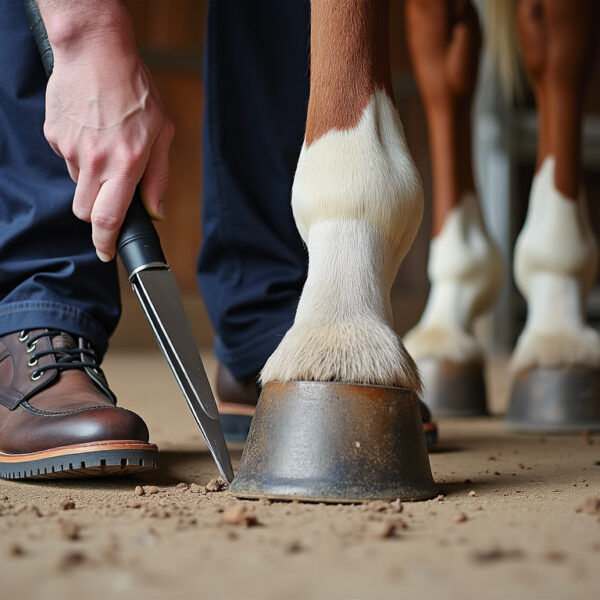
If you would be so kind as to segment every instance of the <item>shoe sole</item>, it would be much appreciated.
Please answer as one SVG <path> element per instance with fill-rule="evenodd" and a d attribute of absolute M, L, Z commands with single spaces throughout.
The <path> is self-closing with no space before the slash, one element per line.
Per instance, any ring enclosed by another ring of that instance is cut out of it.
<path fill-rule="evenodd" d="M 423 427 L 427 450 L 430 451 L 436 448 L 438 441 L 438 428 L 436 422 L 429 422 L 427 423 L 423 423 Z"/>
<path fill-rule="evenodd" d="M 120 441 L 94 442 L 83 444 L 59 447 L 37 452 L 21 454 L 7 454 L 0 452 L 0 479 L 44 479 L 81 478 L 122 475 L 154 470 L 158 468 L 158 449 L 156 445 L 137 441 L 124 440 Z"/>

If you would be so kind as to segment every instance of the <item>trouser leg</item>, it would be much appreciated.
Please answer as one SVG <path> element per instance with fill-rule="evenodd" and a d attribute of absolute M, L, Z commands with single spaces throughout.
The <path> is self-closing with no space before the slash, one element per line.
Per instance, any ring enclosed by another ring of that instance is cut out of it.
<path fill-rule="evenodd" d="M 293 219 L 290 203 L 292 181 L 303 138 L 308 96 L 309 4 L 303 0 L 284 2 L 277 0 L 216 0 L 209 5 L 205 65 L 205 91 L 203 185 L 203 244 L 198 265 L 199 282 L 217 335 L 215 350 L 217 356 L 238 379 L 258 372 L 292 323 L 306 275 L 307 256 Z"/>
<path fill-rule="evenodd" d="M 104 264 L 97 259 L 91 240 L 91 226 L 76 219 L 70 210 L 75 185 L 70 179 L 63 160 L 55 155 L 43 137 L 45 85 L 46 78 L 22 9 L 21 1 L 11 0 L 0 5 L 0 37 L 2 44 L 0 55 L 0 334 L 39 327 L 58 328 L 86 337 L 102 355 L 119 318 L 120 308 L 117 273 L 114 263 Z"/>

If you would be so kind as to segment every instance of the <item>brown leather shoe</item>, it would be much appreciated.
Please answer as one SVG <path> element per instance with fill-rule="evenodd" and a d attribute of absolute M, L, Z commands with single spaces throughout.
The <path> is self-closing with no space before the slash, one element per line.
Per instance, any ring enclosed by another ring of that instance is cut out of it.
<path fill-rule="evenodd" d="M 237 380 L 225 365 L 219 362 L 217 371 L 216 388 L 221 425 L 227 442 L 238 443 L 245 443 L 255 411 L 261 389 L 258 383 L 258 375 L 249 377 L 243 380 Z"/>
<path fill-rule="evenodd" d="M 81 477 L 96 475 L 121 474 L 157 468 L 157 446 L 148 443 L 148 430 L 143 420 L 133 412 L 116 407 L 116 399 L 96 361 L 94 350 L 86 340 L 58 330 L 38 329 L 0 336 L 0 478 L 15 478 Z"/>

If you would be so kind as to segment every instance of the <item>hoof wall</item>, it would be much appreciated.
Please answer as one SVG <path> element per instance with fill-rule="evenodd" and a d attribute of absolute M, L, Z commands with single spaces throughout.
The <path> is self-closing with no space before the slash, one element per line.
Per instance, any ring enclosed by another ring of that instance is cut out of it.
<path fill-rule="evenodd" d="M 375 499 L 419 500 L 436 496 L 438 490 L 433 480 L 426 448 L 418 400 L 414 393 L 406 389 L 378 386 L 299 381 L 285 383 L 273 382 L 264 386 L 237 474 L 230 488 L 231 494 L 243 498 L 265 498 L 322 502 L 359 502 Z"/>
<path fill-rule="evenodd" d="M 418 362 L 425 392 L 424 397 L 425 402 L 435 417 L 463 417 L 480 416 L 488 414 L 486 406 L 486 390 L 482 363 L 461 364 L 439 359 L 423 359 Z"/>
<path fill-rule="evenodd" d="M 532 368 L 520 374 L 514 380 L 509 409 L 506 418 L 506 426 L 512 430 L 528 432 L 568 433 L 589 430 L 600 430 L 600 369 L 582 367 L 548 368 Z"/>

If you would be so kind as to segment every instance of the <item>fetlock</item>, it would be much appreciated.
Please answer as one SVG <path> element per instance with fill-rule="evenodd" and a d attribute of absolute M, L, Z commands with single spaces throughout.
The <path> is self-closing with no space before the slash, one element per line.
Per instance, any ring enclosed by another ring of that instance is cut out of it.
<path fill-rule="evenodd" d="M 432 358 L 461 363 L 482 361 L 482 350 L 473 333 L 475 320 L 490 307 L 496 298 L 502 283 L 502 265 L 499 251 L 487 233 L 476 196 L 468 193 L 448 215 L 441 232 L 431 242 L 428 264 L 428 275 L 431 282 L 431 288 L 425 310 L 419 322 L 404 338 L 407 348 L 416 360 Z"/>
<path fill-rule="evenodd" d="M 294 324 L 266 364 L 261 374 L 261 382 L 300 380 L 333 381 L 403 386 L 420 392 L 421 385 L 416 367 L 390 324 L 391 309 L 385 276 L 386 266 L 382 258 L 381 242 L 374 227 L 358 221 L 333 222 L 324 221 L 312 227 L 309 239 L 309 253 L 312 258 L 306 283 L 299 304 Z"/>

